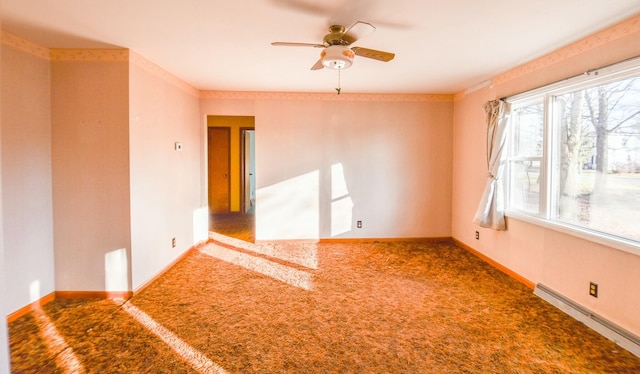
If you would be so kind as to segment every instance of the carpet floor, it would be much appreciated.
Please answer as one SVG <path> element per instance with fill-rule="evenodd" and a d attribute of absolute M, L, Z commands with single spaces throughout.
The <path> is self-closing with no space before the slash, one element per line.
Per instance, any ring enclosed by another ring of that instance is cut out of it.
<path fill-rule="evenodd" d="M 127 301 L 57 299 L 9 324 L 12 371 L 16 373 L 640 373 L 640 359 L 533 295 L 532 291 L 451 242 L 271 243 L 256 244 L 249 240 L 246 223 L 228 223 L 229 232 L 219 225 L 210 242 L 193 251 L 146 288 Z M 245 232 L 231 232 L 244 224 Z"/>

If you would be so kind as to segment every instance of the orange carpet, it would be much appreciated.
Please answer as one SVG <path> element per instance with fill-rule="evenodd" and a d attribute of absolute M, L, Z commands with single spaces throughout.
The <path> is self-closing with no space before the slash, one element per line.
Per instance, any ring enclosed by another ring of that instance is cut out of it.
<path fill-rule="evenodd" d="M 639 359 L 533 295 L 532 291 L 452 243 L 391 242 L 328 244 L 296 243 L 255 243 L 241 239 L 245 234 L 215 236 L 216 240 L 193 252 L 126 303 L 103 300 L 58 300 L 9 324 L 12 370 L 16 373 L 427 373 L 640 373 Z"/>

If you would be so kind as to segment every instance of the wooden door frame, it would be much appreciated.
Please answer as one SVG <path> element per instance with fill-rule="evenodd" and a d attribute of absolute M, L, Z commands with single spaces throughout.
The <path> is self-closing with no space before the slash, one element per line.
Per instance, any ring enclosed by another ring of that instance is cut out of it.
<path fill-rule="evenodd" d="M 245 137 L 246 130 L 247 131 L 253 130 L 255 135 L 255 126 L 251 127 L 239 127 L 240 155 L 240 212 L 244 214 L 246 211 L 245 200 L 245 196 L 247 192 L 245 188 L 246 179 L 245 181 L 246 164 L 245 155 L 246 150 Z"/>

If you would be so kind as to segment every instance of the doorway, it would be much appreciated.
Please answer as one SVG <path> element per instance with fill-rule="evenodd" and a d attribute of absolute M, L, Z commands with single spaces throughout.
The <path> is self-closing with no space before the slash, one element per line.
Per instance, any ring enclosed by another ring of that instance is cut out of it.
<path fill-rule="evenodd" d="M 218 233 L 248 241 L 254 241 L 255 225 L 256 196 L 255 129 L 255 116 L 207 116 L 207 126 L 208 142 L 207 146 L 208 174 L 208 192 L 210 219 L 209 229 Z"/>

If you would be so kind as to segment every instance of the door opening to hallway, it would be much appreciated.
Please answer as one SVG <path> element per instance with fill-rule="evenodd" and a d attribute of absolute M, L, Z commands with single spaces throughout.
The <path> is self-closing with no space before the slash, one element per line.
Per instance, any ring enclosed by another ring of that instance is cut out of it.
<path fill-rule="evenodd" d="M 254 117 L 246 116 L 209 116 L 207 119 L 208 149 L 208 197 L 210 217 L 209 229 L 218 233 L 250 241 L 254 241 L 255 224 L 254 215 L 256 208 L 255 134 Z"/>

